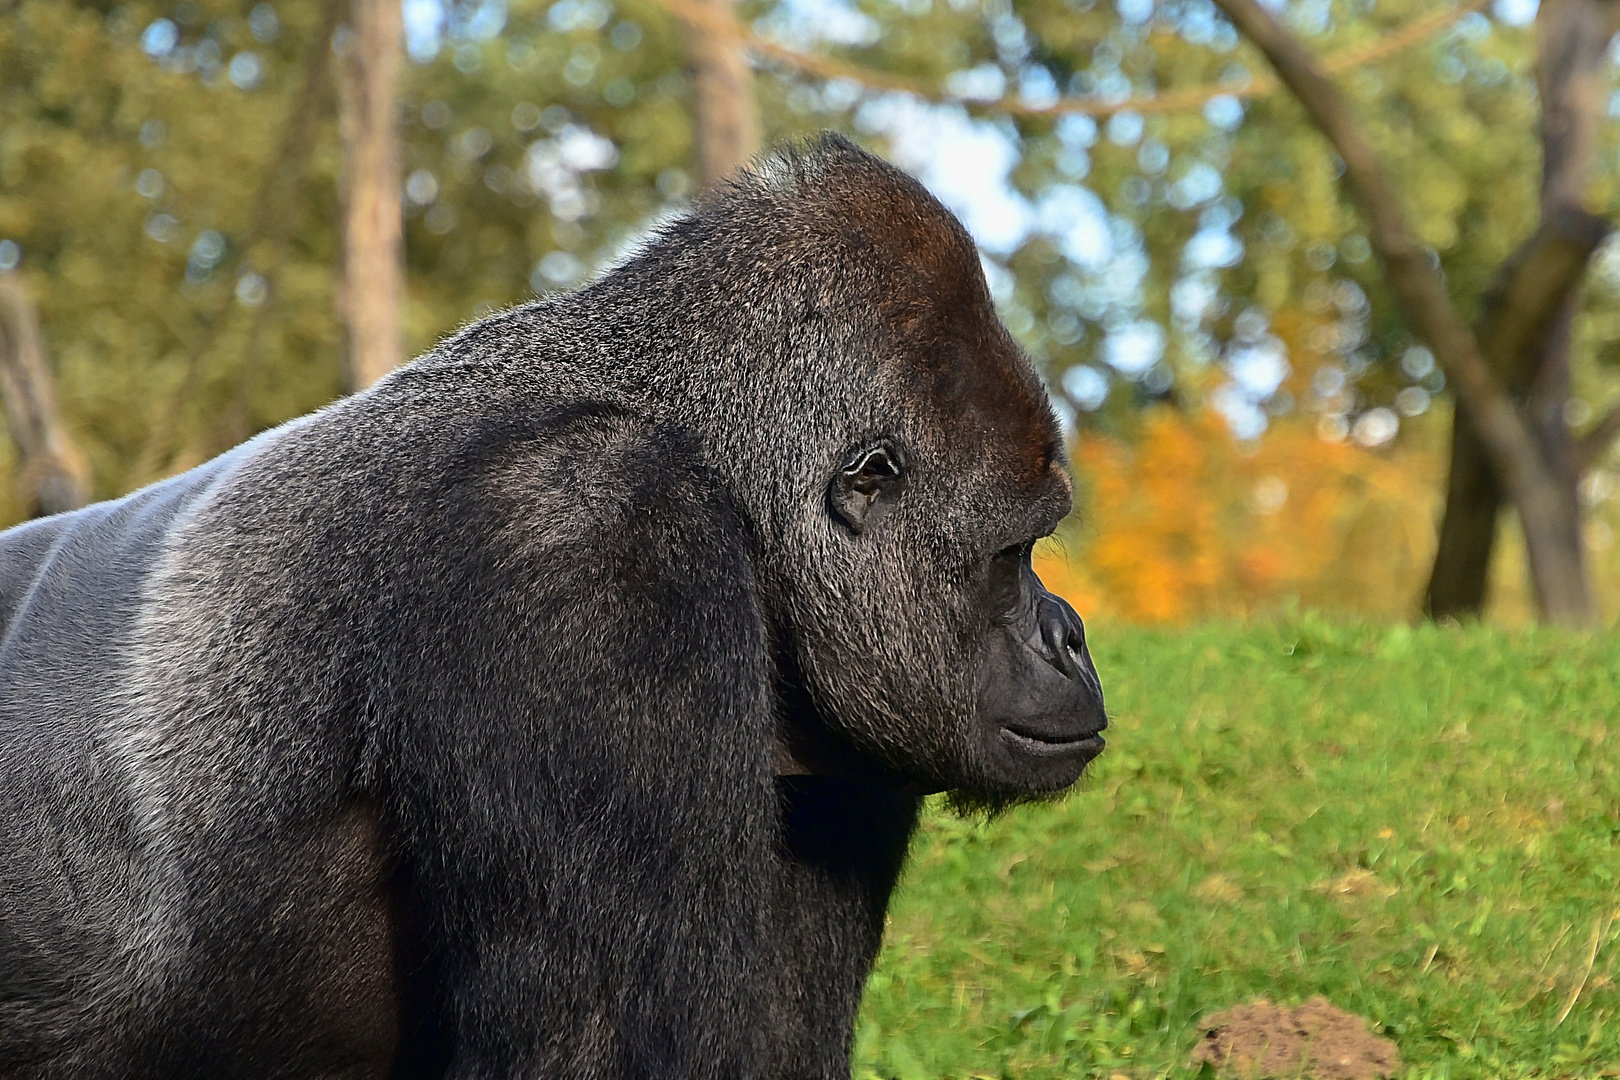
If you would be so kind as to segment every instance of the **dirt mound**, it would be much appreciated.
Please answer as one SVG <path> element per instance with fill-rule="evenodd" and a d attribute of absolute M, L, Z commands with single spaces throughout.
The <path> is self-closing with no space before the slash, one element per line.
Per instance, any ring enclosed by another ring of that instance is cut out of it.
<path fill-rule="evenodd" d="M 1375 1080 L 1397 1075 L 1402 1061 L 1395 1043 L 1372 1034 L 1363 1018 L 1337 1008 L 1320 995 L 1296 1009 L 1281 1008 L 1264 999 L 1212 1013 L 1203 1020 L 1203 1037 L 1191 1056 L 1194 1067 L 1207 1060 L 1223 1074 L 1249 1079 L 1306 1077 L 1312 1080 Z"/>

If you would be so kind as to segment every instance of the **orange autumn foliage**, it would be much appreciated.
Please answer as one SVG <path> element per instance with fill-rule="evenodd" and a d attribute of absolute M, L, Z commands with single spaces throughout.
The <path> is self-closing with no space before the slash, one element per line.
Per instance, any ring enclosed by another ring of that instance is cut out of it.
<path fill-rule="evenodd" d="M 1037 552 L 1037 570 L 1050 587 L 1068 598 L 1085 615 L 1161 624 L 1217 615 L 1240 615 L 1292 602 L 1370 615 L 1401 616 L 1412 613 L 1430 557 L 1443 462 L 1419 433 L 1389 449 L 1374 451 L 1321 439 L 1308 417 L 1279 420 L 1256 444 L 1238 445 L 1217 414 L 1158 408 L 1145 416 L 1133 441 L 1102 437 L 1082 438 L 1074 456 L 1081 512 L 1065 532 Z"/>

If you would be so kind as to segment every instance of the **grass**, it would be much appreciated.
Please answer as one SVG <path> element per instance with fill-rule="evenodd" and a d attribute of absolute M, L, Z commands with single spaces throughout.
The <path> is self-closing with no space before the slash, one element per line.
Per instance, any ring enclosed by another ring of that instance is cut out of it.
<path fill-rule="evenodd" d="M 1194 1076 L 1186 1064 L 1204 1013 L 1261 996 L 1294 1005 L 1319 992 L 1397 1041 L 1411 1077 L 1588 1077 L 1620 1074 L 1620 888 L 1620 637 L 1549 632 L 1336 626 L 1309 616 L 1271 625 L 1217 626 L 1166 632 L 1107 627 L 1091 635 L 1115 720 L 1110 747 L 1082 787 L 1061 803 L 1019 808 L 985 823 L 931 807 L 891 914 L 886 942 L 856 1030 L 856 1078 Z"/>

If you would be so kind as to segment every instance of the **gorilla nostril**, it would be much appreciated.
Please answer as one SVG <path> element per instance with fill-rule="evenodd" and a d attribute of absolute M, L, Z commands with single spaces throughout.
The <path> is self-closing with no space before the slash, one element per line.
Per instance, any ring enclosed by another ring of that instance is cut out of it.
<path fill-rule="evenodd" d="M 1038 640 L 1029 642 L 1047 662 L 1069 680 L 1084 683 L 1089 682 L 1090 661 L 1086 649 L 1084 626 L 1077 614 L 1065 602 L 1042 589 L 1035 602 L 1035 618 Z"/>
<path fill-rule="evenodd" d="M 1083 633 L 1076 624 L 1077 620 L 1061 605 L 1043 596 L 1037 603 L 1037 617 L 1038 641 L 1029 642 L 1049 664 L 1070 680 L 1082 679 L 1085 667 L 1085 647 Z"/>

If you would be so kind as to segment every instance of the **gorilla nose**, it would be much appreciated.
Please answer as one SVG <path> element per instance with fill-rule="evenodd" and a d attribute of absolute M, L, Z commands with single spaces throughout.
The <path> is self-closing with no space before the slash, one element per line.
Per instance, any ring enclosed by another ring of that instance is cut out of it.
<path fill-rule="evenodd" d="M 1086 683 L 1093 682 L 1096 678 L 1085 643 L 1084 627 L 1081 619 L 1064 600 L 1046 592 L 1038 598 L 1036 618 L 1041 641 L 1041 652 L 1045 659 L 1069 679 Z"/>

